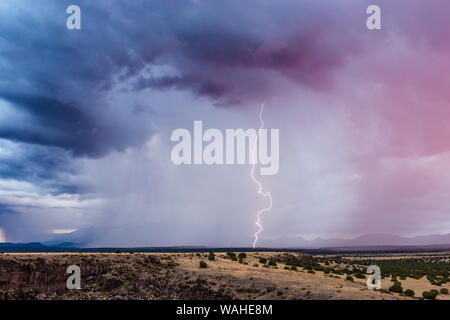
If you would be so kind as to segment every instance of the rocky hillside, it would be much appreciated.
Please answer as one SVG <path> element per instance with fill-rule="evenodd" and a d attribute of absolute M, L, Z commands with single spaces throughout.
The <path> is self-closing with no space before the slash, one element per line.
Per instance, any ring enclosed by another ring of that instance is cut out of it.
<path fill-rule="evenodd" d="M 127 254 L 118 255 L 110 254 L 102 254 L 82 255 L 78 254 L 62 255 L 41 254 L 37 255 L 21 255 L 1 254 L 0 259 L 0 300 L 13 299 L 220 299 L 233 298 L 211 288 L 206 281 L 196 278 L 182 275 L 176 269 L 177 264 L 169 257 L 137 254 L 133 255 Z M 68 290 L 65 282 L 70 275 L 66 273 L 69 265 L 78 265 L 81 270 L 81 290 Z"/>
<path fill-rule="evenodd" d="M 248 299 L 252 300 L 305 299 L 317 300 L 332 299 L 408 299 L 408 297 L 387 291 L 392 282 L 386 279 L 382 282 L 383 290 L 373 291 L 368 289 L 364 279 L 357 278 L 353 270 L 353 266 L 344 261 L 325 260 L 301 253 L 285 252 L 218 252 L 214 253 L 200 252 L 176 253 L 42 253 L 26 254 L 0 253 L 0 300 L 11 299 L 38 299 L 42 300 L 71 299 L 119 300 L 124 299 L 167 300 Z M 81 289 L 68 289 L 66 283 L 69 276 L 66 269 L 71 265 L 80 266 L 81 278 Z M 333 273 L 325 272 L 328 267 Z"/>

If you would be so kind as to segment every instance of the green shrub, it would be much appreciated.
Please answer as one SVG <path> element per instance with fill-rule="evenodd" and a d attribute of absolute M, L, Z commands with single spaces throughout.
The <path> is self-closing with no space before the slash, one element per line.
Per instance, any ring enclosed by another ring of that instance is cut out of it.
<path fill-rule="evenodd" d="M 215 261 L 215 254 L 213 252 L 209 252 L 208 256 L 208 260 L 211 261 Z"/>
<path fill-rule="evenodd" d="M 285 271 L 286 270 L 290 270 L 289 266 L 284 266 Z"/>
<path fill-rule="evenodd" d="M 354 280 L 352 276 L 348 275 L 346 277 L 347 282 L 348 281 L 349 281 L 353 282 Z"/>
<path fill-rule="evenodd" d="M 295 266 L 290 266 L 290 270 L 295 271 L 297 271 L 297 267 Z"/>
<path fill-rule="evenodd" d="M 259 261 L 260 263 L 265 264 L 267 261 L 268 260 L 264 258 L 260 258 Z"/>
<path fill-rule="evenodd" d="M 316 273 L 312 270 L 308 270 L 308 273 L 313 274 L 314 274 Z"/>
<path fill-rule="evenodd" d="M 441 294 L 449 294 L 449 290 L 446 288 L 441 288 L 440 291 Z"/>
<path fill-rule="evenodd" d="M 423 298 L 431 300 L 434 300 L 436 298 L 437 294 L 436 292 L 432 291 L 424 291 L 422 294 Z"/>
<path fill-rule="evenodd" d="M 254 266 L 252 267 L 258 267 L 260 266 L 256 263 L 252 265 Z"/>
<path fill-rule="evenodd" d="M 207 263 L 206 262 L 202 260 L 201 262 L 200 260 L 199 267 L 200 269 L 205 268 L 207 268 Z"/>
<path fill-rule="evenodd" d="M 243 259 L 247 258 L 247 254 L 244 252 L 240 252 L 242 253 L 239 253 L 238 257 L 239 259 Z"/>
<path fill-rule="evenodd" d="M 404 294 L 407 296 L 412 297 L 416 294 L 415 293 L 413 290 L 409 289 L 408 289 L 404 291 Z"/>
<path fill-rule="evenodd" d="M 389 286 L 389 290 L 390 292 L 401 293 L 403 292 L 403 289 L 400 282 L 395 282 L 390 288 Z"/>
<path fill-rule="evenodd" d="M 233 252 L 227 252 L 227 256 L 233 261 L 237 261 L 237 257 L 235 253 Z"/>
<path fill-rule="evenodd" d="M 268 263 L 269 266 L 277 266 L 277 264 L 274 260 L 270 260 Z"/>

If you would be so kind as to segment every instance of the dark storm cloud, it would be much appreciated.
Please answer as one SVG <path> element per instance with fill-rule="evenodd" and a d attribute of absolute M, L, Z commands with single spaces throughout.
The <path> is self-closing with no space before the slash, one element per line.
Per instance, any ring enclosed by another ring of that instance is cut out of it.
<path fill-rule="evenodd" d="M 16 212 L 12 207 L 6 204 L 4 204 L 0 203 L 0 215 L 7 214 L 15 214 Z"/>
<path fill-rule="evenodd" d="M 184 34 L 177 37 L 182 49 L 183 60 L 188 59 L 185 63 L 179 64 L 173 61 L 180 76 L 161 76 L 157 77 L 141 76 L 133 89 L 140 90 L 145 88 L 189 90 L 195 95 L 209 97 L 217 104 L 223 104 L 224 99 L 230 104 L 255 98 L 261 98 L 261 95 L 270 95 L 272 90 L 262 92 L 269 82 L 265 77 L 253 76 L 254 72 L 274 72 L 279 75 L 290 79 L 302 85 L 316 89 L 326 89 L 331 86 L 330 79 L 333 69 L 341 65 L 344 58 L 333 49 L 323 50 L 329 45 L 319 40 L 311 38 L 296 39 L 292 38 L 282 40 L 282 44 L 272 44 L 270 38 L 266 42 L 254 39 L 250 36 L 231 35 L 221 30 L 217 30 L 213 33 L 201 34 Z"/>
<path fill-rule="evenodd" d="M 135 127 L 131 130 L 127 116 L 106 117 L 107 96 L 118 84 L 125 84 L 123 90 L 139 91 L 148 88 L 159 90 L 187 90 L 198 96 L 206 96 L 216 106 L 240 105 L 271 94 L 271 82 L 261 72 L 275 73 L 303 85 L 318 89 L 330 88 L 330 74 L 343 62 L 345 56 L 357 50 L 359 45 L 342 21 L 355 17 L 341 5 L 330 2 L 326 10 L 318 10 L 321 6 L 308 2 L 301 8 L 295 1 L 276 5 L 270 1 L 247 2 L 247 8 L 255 5 L 255 10 L 238 10 L 241 2 L 233 1 L 219 3 L 182 1 L 157 1 L 133 2 L 120 1 L 77 1 L 82 9 L 82 31 L 68 31 L 61 22 L 66 18 L 65 9 L 70 3 L 66 1 L 44 1 L 45 6 L 25 1 L 6 8 L 0 13 L 1 25 L 0 57 L 4 60 L 0 77 L 0 97 L 7 100 L 16 107 L 32 115 L 32 122 L 28 126 L 12 125 L 0 129 L 0 137 L 17 141 L 58 147 L 72 151 L 75 156 L 97 156 L 143 143 L 153 133 L 149 128 Z M 329 13 L 332 8 L 342 14 L 338 19 Z M 345 37 L 337 37 L 343 31 L 347 31 Z M 170 68 L 170 73 L 157 68 Z"/>
<path fill-rule="evenodd" d="M 78 186 L 73 184 L 68 180 L 68 176 L 76 174 L 76 171 L 70 161 L 71 157 L 69 153 L 59 148 L 42 146 L 23 143 L 19 143 L 14 154 L 8 157 L 2 157 L 0 160 L 0 180 L 17 181 L 27 181 L 46 189 L 50 194 L 73 193 L 79 193 L 83 191 Z"/>
<path fill-rule="evenodd" d="M 176 70 L 177 76 L 155 76 L 151 74 L 140 76 L 134 88 L 140 90 L 147 87 L 154 88 L 172 88 L 192 91 L 195 95 L 206 96 L 213 99 L 215 105 L 240 104 L 244 101 L 272 95 L 276 87 L 267 79 L 276 75 L 290 80 L 303 86 L 319 90 L 328 90 L 332 84 L 331 76 L 335 70 L 354 54 L 363 50 L 363 41 L 349 26 L 348 20 L 356 19 L 353 11 L 341 9 L 339 5 L 328 3 L 331 8 L 340 9 L 341 16 L 331 16 L 327 13 L 330 8 L 321 12 L 312 19 L 305 14 L 308 10 L 299 11 L 295 1 L 289 5 L 293 13 L 284 12 L 290 19 L 280 20 L 276 12 L 271 16 L 272 3 L 265 2 L 254 12 L 245 11 L 245 15 L 233 12 L 233 5 L 223 8 L 223 16 L 231 16 L 227 23 L 219 19 L 213 23 L 206 19 L 205 24 L 201 29 L 194 23 L 183 21 L 187 18 L 175 11 L 172 15 L 178 17 L 179 22 L 169 27 L 168 38 L 174 40 L 174 45 L 163 50 L 154 50 L 160 53 L 157 60 L 169 65 Z M 215 11 L 210 4 L 203 3 L 193 10 L 199 16 L 206 17 Z M 295 14 L 300 22 L 293 30 L 291 20 Z"/>
<path fill-rule="evenodd" d="M 33 122 L 24 130 L 10 127 L 1 129 L 1 136 L 13 140 L 59 147 L 72 151 L 75 156 L 97 156 L 143 143 L 154 132 L 148 128 L 133 126 L 130 115 L 107 116 L 108 95 L 119 90 L 139 92 L 147 88 L 158 90 L 182 90 L 190 92 L 195 96 L 206 97 L 216 106 L 243 106 L 272 97 L 279 90 L 276 76 L 298 85 L 318 90 L 329 90 L 333 85 L 334 72 L 355 56 L 373 49 L 369 42 L 377 43 L 377 37 L 369 35 L 365 29 L 365 12 L 368 2 L 314 1 L 247 1 L 244 7 L 240 1 L 109 1 L 75 1 L 82 8 L 82 31 L 69 31 L 64 27 L 65 9 L 72 1 L 44 1 L 41 6 L 31 1 L 16 2 L 0 11 L 0 56 L 2 60 L 0 78 L 0 96 L 33 115 Z"/>
<path fill-rule="evenodd" d="M 100 119 L 96 119 L 92 116 L 70 104 L 64 103 L 50 97 L 46 97 L 37 95 L 26 95 L 6 93 L 0 92 L 0 98 L 11 103 L 16 108 L 31 116 L 31 123 L 18 125 L 3 125 L 0 129 L 0 138 L 23 142 L 31 144 L 43 145 L 63 148 L 70 151 L 76 156 L 100 156 L 105 154 L 111 149 L 123 150 L 126 147 L 134 144 L 134 141 L 128 141 L 129 136 L 125 133 L 117 132 L 116 127 L 106 124 L 100 123 Z"/>
<path fill-rule="evenodd" d="M 346 55 L 353 52 L 347 50 L 347 43 L 343 42 L 344 50 L 338 48 L 332 40 L 333 34 L 322 34 L 316 30 L 313 34 L 305 30 L 300 30 L 295 34 L 278 34 L 276 38 L 263 38 L 263 36 L 232 34 L 219 29 L 214 32 L 191 33 L 181 34 L 178 38 L 186 52 L 185 54 L 203 66 L 202 70 L 207 69 L 212 75 L 216 67 L 226 67 L 225 73 L 217 72 L 214 77 L 230 83 L 240 82 L 238 78 L 231 76 L 237 71 L 258 69 L 277 72 L 284 76 L 293 78 L 300 83 L 307 86 L 313 86 L 321 80 L 313 78 L 325 73 L 330 74 L 336 66 L 342 65 L 344 55 L 342 51 L 346 50 Z"/>
<path fill-rule="evenodd" d="M 279 3 L 271 1 L 247 1 L 244 9 L 240 1 L 127 1 L 123 0 L 75 1 L 82 9 L 82 30 L 68 31 L 65 26 L 66 8 L 74 2 L 45 0 L 38 3 L 31 1 L 6 1 L 0 12 L 0 137 L 19 144 L 25 149 L 22 154 L 3 159 L 0 165 L 0 178 L 28 181 L 52 193 L 83 193 L 87 187 L 66 179 L 64 173 L 75 174 L 71 163 L 73 158 L 84 157 L 97 158 L 132 147 L 142 146 L 154 132 L 151 112 L 136 113 L 135 95 L 145 90 L 190 92 L 194 98 L 204 97 L 215 107 L 243 107 L 273 96 L 278 89 L 274 76 L 317 90 L 328 90 L 332 84 L 332 74 L 344 62 L 345 58 L 360 49 L 361 42 L 348 27 L 357 15 L 349 8 L 330 0 L 322 5 L 310 1 L 300 4 L 294 1 Z M 2 108 L 6 102 L 14 114 L 2 118 Z M 129 94 L 119 102 L 110 98 L 120 94 Z M 164 103 L 151 106 L 155 110 L 166 108 Z M 139 110 L 146 109 L 149 105 L 140 105 Z"/>
<path fill-rule="evenodd" d="M 64 24 L 60 25 L 58 21 L 66 19 L 64 2 L 47 1 L 47 6 L 39 6 L 30 2 L 21 2 L 5 8 L 0 15 L 3 22 L 0 27 L 0 58 L 3 62 L 0 77 L 0 100 L 8 102 L 17 113 L 28 115 L 26 122 L 21 119 L 9 119 L 1 121 L 0 137 L 13 141 L 52 147 L 58 147 L 69 151 L 76 156 L 98 157 L 106 154 L 113 150 L 123 151 L 126 147 L 142 143 L 151 133 L 151 128 L 134 127 L 128 128 L 128 119 L 122 119 L 118 116 L 105 114 L 107 105 L 103 97 L 114 84 L 116 75 L 120 72 L 122 80 L 132 74 L 139 66 L 127 52 L 127 49 L 120 44 L 120 37 L 112 28 L 105 32 L 110 35 L 89 32 L 77 35 L 69 33 Z M 101 10 L 92 6 L 88 12 L 101 18 Z M 2 112 L 0 105 L 0 117 Z"/>
<path fill-rule="evenodd" d="M 137 90 L 151 87 L 158 89 L 168 89 L 173 88 L 181 90 L 191 90 L 195 95 L 206 96 L 215 99 L 217 99 L 225 95 L 231 91 L 231 85 L 214 81 L 197 76 L 173 77 L 175 76 L 166 76 L 156 79 L 152 79 L 140 78 L 134 87 Z"/>
<path fill-rule="evenodd" d="M 27 114 L 31 115 L 32 123 L 19 126 L 3 126 L 0 130 L 0 138 L 34 144 L 60 147 L 64 149 L 72 150 L 75 155 L 94 155 L 101 152 L 102 144 L 96 145 L 97 141 L 97 136 L 104 135 L 101 130 L 87 114 L 72 106 L 61 102 L 52 98 L 34 95 L 27 96 L 18 94 L 4 93 L 0 93 L 0 98 L 9 102 L 15 107 L 25 111 Z M 36 122 L 40 125 L 35 126 Z"/>

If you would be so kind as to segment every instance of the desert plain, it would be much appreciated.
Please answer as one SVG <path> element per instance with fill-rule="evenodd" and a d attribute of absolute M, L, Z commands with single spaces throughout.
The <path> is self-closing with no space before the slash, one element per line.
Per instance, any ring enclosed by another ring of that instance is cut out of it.
<path fill-rule="evenodd" d="M 392 254 L 312 255 L 294 252 L 204 252 L 141 253 L 137 252 L 94 253 L 0 253 L 0 299 L 76 300 L 80 299 L 93 300 L 161 300 L 203 300 L 207 299 L 274 300 L 379 300 L 424 299 L 424 292 L 432 292 L 426 299 L 450 300 L 448 275 L 450 271 L 450 252 L 411 254 Z M 370 290 L 365 281 L 369 275 L 365 273 L 367 266 L 373 264 L 380 265 L 382 276 L 380 290 Z M 67 267 L 75 264 L 81 269 L 81 289 L 67 289 Z"/>

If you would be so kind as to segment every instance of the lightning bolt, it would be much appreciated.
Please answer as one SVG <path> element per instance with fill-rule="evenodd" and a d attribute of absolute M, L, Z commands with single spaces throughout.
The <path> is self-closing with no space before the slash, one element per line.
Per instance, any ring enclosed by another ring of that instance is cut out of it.
<path fill-rule="evenodd" d="M 260 130 L 264 128 L 264 124 L 262 116 L 264 107 L 262 103 L 259 115 L 260 124 L 255 141 L 253 148 L 252 160 L 252 167 L 250 175 L 251 178 L 257 186 L 258 189 L 257 194 L 261 196 L 265 199 L 268 198 L 269 200 L 269 206 L 258 211 L 256 215 L 256 220 L 255 224 L 258 226 L 258 230 L 254 235 L 254 240 L 252 245 L 254 249 L 259 239 L 259 234 L 263 231 L 263 227 L 261 223 L 261 214 L 272 209 L 272 197 L 270 192 L 264 192 L 261 182 L 256 179 L 254 174 L 256 163 L 256 152 L 258 143 L 259 135 Z"/>

